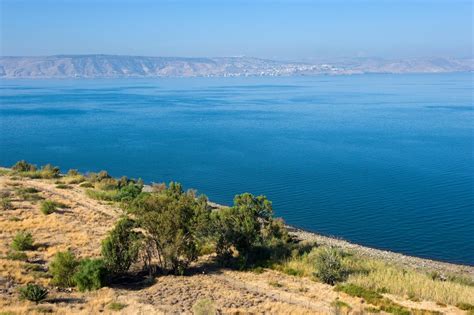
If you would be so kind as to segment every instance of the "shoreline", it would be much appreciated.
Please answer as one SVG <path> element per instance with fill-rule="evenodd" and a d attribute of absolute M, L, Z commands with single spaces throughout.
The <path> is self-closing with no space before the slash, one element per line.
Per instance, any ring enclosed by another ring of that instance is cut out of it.
<path fill-rule="evenodd" d="M 443 275 L 451 273 L 460 273 L 472 277 L 474 280 L 474 266 L 465 265 L 461 264 L 446 262 L 413 256 L 366 246 L 353 243 L 349 241 L 332 236 L 327 236 L 306 230 L 293 226 L 285 224 L 290 234 L 294 236 L 301 241 L 317 242 L 317 244 L 337 247 L 346 250 L 353 251 L 361 255 L 371 258 L 380 259 L 385 261 L 391 263 L 420 270 L 427 270 L 439 272 Z M 227 206 L 208 201 L 208 204 L 214 209 L 218 209 Z"/>

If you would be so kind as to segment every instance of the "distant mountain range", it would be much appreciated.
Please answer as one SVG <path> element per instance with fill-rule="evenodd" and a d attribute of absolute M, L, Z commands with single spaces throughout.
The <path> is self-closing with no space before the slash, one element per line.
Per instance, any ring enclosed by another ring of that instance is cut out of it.
<path fill-rule="evenodd" d="M 254 76 L 278 76 L 301 75 L 332 74 L 392 73 L 433 73 L 456 72 L 470 72 L 474 70 L 474 59 L 437 58 L 417 59 L 391 60 L 375 58 L 357 58 L 331 62 L 290 62 L 270 60 L 247 57 L 186 58 L 176 57 L 157 57 L 106 55 L 57 55 L 53 56 L 25 57 L 0 57 L 0 78 L 109 78 L 132 77 L 205 77 Z"/>

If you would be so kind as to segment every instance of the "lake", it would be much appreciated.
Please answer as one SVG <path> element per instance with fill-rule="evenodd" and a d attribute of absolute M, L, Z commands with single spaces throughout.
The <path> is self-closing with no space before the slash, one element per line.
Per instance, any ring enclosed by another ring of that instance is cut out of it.
<path fill-rule="evenodd" d="M 73 80 L 2 80 L 0 100 L 0 165 L 9 166 L 22 158 L 39 165 L 50 163 L 60 166 L 63 172 L 75 167 L 84 172 L 105 169 L 114 176 L 140 177 L 147 182 L 178 181 L 205 194 L 214 202 L 231 205 L 234 194 L 245 192 L 265 195 L 273 201 L 274 211 L 289 224 L 311 231 L 342 238 L 364 245 L 439 260 L 474 265 L 474 244 L 472 234 L 474 223 L 474 123 L 472 74 L 378 75 L 259 78 L 184 78 Z"/>

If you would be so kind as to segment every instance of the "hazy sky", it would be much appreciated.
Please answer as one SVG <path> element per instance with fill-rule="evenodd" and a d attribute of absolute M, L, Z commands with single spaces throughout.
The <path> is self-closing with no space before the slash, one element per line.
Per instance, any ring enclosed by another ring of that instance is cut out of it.
<path fill-rule="evenodd" d="M 332 57 L 373 56 L 395 58 L 439 56 L 468 57 L 472 55 L 473 32 L 473 6 L 471 1 L 447 0 L 342 0 L 282 0 L 278 1 L 264 0 L 235 1 L 227 0 L 214 1 L 184 0 L 167 1 L 123 0 L 86 0 L 82 1 L 64 0 L 1 0 L 1 55 L 14 55 L 93 54 L 97 53 L 163 56 L 234 56 L 241 55 L 281 59 L 312 59 Z"/>

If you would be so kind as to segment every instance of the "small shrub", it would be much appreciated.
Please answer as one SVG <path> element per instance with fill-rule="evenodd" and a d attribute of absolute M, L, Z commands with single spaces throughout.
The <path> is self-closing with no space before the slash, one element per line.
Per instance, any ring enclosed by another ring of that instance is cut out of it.
<path fill-rule="evenodd" d="M 12 249 L 20 251 L 29 250 L 33 249 L 34 248 L 33 243 L 34 242 L 31 233 L 21 231 L 16 234 L 11 245 Z"/>
<path fill-rule="evenodd" d="M 20 251 L 12 250 L 14 251 L 9 251 L 6 257 L 8 259 L 13 260 L 26 261 L 28 258 L 25 252 Z"/>
<path fill-rule="evenodd" d="M 64 184 L 60 184 L 56 185 L 56 188 L 61 189 L 71 189 L 72 187 L 68 185 Z"/>
<path fill-rule="evenodd" d="M 78 186 L 85 188 L 92 188 L 94 187 L 92 183 L 88 182 L 84 182 L 82 183 Z"/>
<path fill-rule="evenodd" d="M 318 253 L 315 264 L 316 269 L 315 276 L 325 283 L 328 284 L 333 285 L 338 282 L 345 280 L 347 276 L 347 272 L 342 264 L 342 258 L 340 253 L 335 249 L 331 248 L 327 248 Z"/>
<path fill-rule="evenodd" d="M 11 202 L 10 198 L 6 197 L 2 197 L 0 200 L 0 208 L 3 210 L 12 210 L 14 208 L 12 203 Z"/>
<path fill-rule="evenodd" d="M 71 251 L 67 251 L 63 252 L 59 252 L 54 256 L 53 260 L 50 265 L 50 272 L 53 277 L 52 280 L 53 284 L 63 287 L 71 287 L 75 285 L 73 278 L 79 264 L 79 262 Z"/>
<path fill-rule="evenodd" d="M 83 259 L 80 263 L 76 272 L 73 277 L 73 280 L 77 286 L 80 291 L 87 291 L 96 290 L 104 286 L 107 273 L 107 271 L 103 261 L 100 259 Z"/>
<path fill-rule="evenodd" d="M 50 164 L 47 164 L 42 167 L 40 171 L 40 177 L 46 179 L 50 179 L 59 177 L 60 173 L 60 169 Z"/>
<path fill-rule="evenodd" d="M 108 308 L 113 311 L 119 311 L 126 307 L 127 305 L 117 302 L 113 302 L 108 305 Z"/>
<path fill-rule="evenodd" d="M 19 289 L 20 293 L 20 299 L 24 299 L 38 303 L 43 300 L 47 297 L 48 293 L 47 289 L 35 284 L 27 284 L 26 286 Z"/>
<path fill-rule="evenodd" d="M 11 217 L 10 216 L 8 220 L 13 222 L 17 222 L 21 221 L 21 219 L 15 216 Z"/>
<path fill-rule="evenodd" d="M 192 307 L 192 311 L 194 315 L 214 315 L 218 313 L 214 304 L 211 300 L 207 299 L 201 299 L 197 301 L 196 302 Z"/>
<path fill-rule="evenodd" d="M 48 215 L 54 213 L 57 209 L 57 205 L 54 201 L 46 200 L 41 203 L 40 209 L 43 214 Z"/>
<path fill-rule="evenodd" d="M 29 163 L 24 160 L 22 160 L 17 162 L 12 166 L 12 170 L 19 172 L 33 172 L 37 169 L 35 165 Z"/>

